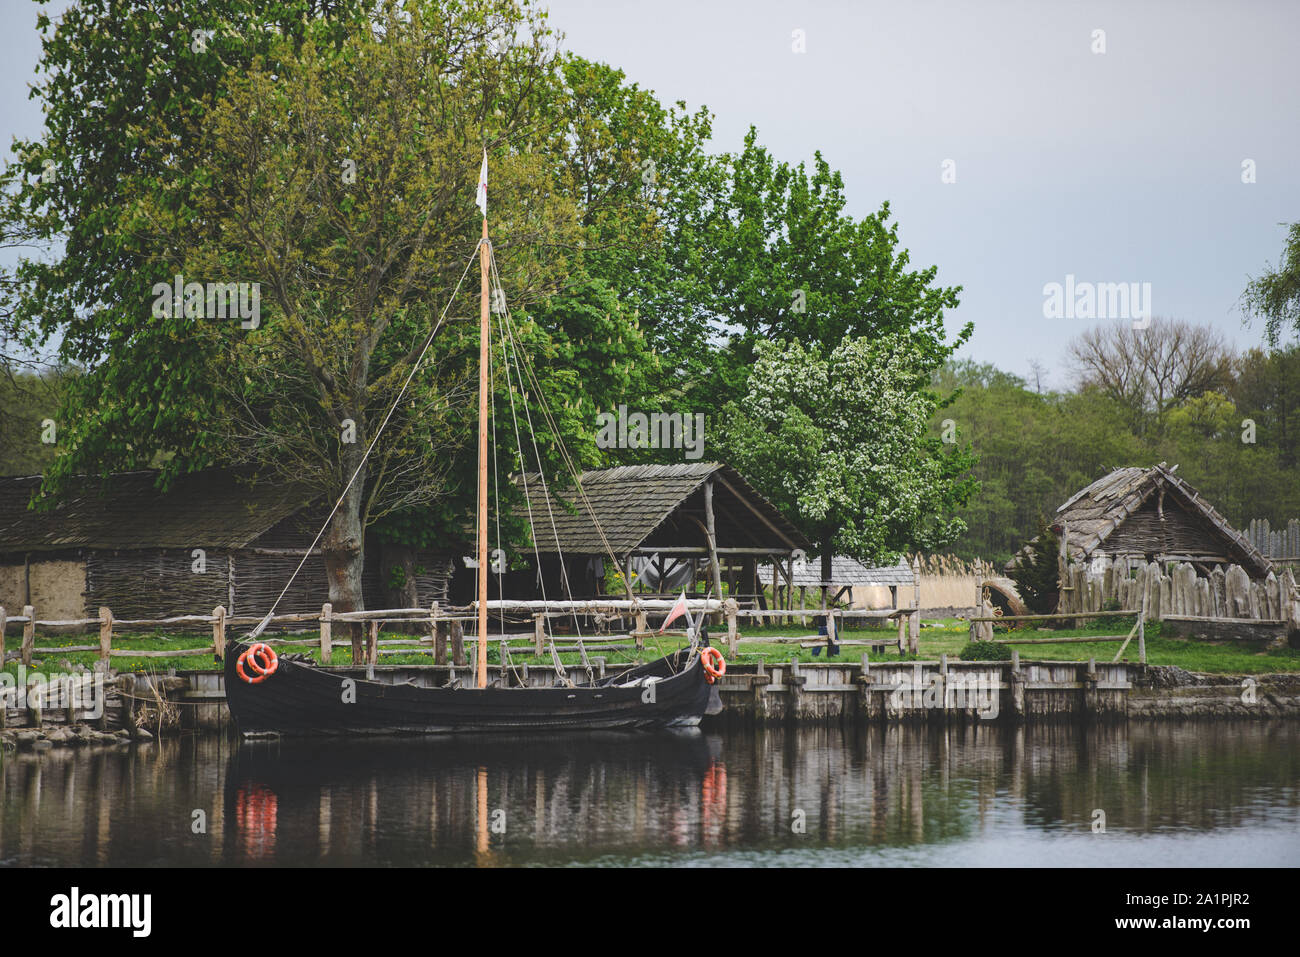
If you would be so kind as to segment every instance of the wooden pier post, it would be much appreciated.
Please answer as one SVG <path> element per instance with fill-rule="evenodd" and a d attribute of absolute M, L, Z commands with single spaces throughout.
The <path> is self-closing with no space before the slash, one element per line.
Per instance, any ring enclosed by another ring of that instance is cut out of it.
<path fill-rule="evenodd" d="M 546 625 L 546 616 L 544 612 L 534 613 L 534 654 L 539 657 L 543 655 L 545 651 Z M 644 618 L 644 613 L 638 614 L 638 628 L 640 621 Z M 638 642 L 641 640 L 638 636 Z"/>
<path fill-rule="evenodd" d="M 1025 697 L 1025 680 L 1021 670 L 1018 650 L 1013 649 L 1011 662 L 1009 687 L 1010 710 L 1013 721 L 1019 721 L 1024 719 L 1026 710 Z"/>
<path fill-rule="evenodd" d="M 7 613 L 4 606 L 0 605 L 0 667 L 3 666 L 5 654 L 5 629 L 7 622 Z M 0 716 L 0 728 L 3 728 L 3 716 Z"/>
<path fill-rule="evenodd" d="M 133 739 L 137 734 L 137 729 L 135 709 L 135 677 L 130 673 L 119 676 L 117 684 L 123 707 L 123 719 L 124 725 Z"/>
<path fill-rule="evenodd" d="M 322 605 L 320 620 L 320 661 L 322 665 L 328 666 L 332 659 L 332 603 L 327 602 Z"/>
<path fill-rule="evenodd" d="M 31 667 L 34 642 L 35 625 L 34 620 L 34 607 L 26 604 L 23 609 L 23 614 L 26 619 L 23 626 L 23 634 L 21 646 L 21 659 L 23 666 Z"/>
<path fill-rule="evenodd" d="M 726 619 L 729 656 L 734 658 L 737 654 L 738 638 L 737 620 L 738 616 L 738 604 L 734 598 L 728 598 L 723 605 Z"/>
<path fill-rule="evenodd" d="M 431 647 L 437 664 L 437 654 L 439 634 L 438 611 L 438 601 L 432 601 L 430 608 L 430 619 L 429 623 Z M 445 643 L 444 641 L 443 649 L 444 659 L 445 657 Z"/>
<path fill-rule="evenodd" d="M 214 659 L 219 660 L 223 658 L 226 635 L 226 610 L 224 606 L 220 605 L 214 607 L 212 627 Z"/>
<path fill-rule="evenodd" d="M 107 607 L 102 606 L 98 608 L 100 653 L 98 663 L 101 670 L 106 674 L 111 670 L 111 646 L 113 622 L 112 611 Z"/>

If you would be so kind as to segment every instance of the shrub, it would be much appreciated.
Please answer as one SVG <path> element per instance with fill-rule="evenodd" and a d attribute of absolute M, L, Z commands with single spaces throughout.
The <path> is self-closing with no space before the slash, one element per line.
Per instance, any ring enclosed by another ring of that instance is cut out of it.
<path fill-rule="evenodd" d="M 996 661 L 1011 660 L 1012 652 L 1009 646 L 992 641 L 973 641 L 966 644 L 959 654 L 960 661 Z"/>

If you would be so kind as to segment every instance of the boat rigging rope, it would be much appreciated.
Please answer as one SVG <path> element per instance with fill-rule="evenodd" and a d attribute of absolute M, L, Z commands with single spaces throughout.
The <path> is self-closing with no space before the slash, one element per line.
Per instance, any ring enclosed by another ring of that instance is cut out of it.
<path fill-rule="evenodd" d="M 512 349 L 507 352 L 507 370 L 509 366 L 509 359 L 513 357 L 522 396 L 526 397 L 523 369 L 527 369 L 541 410 L 556 439 L 556 446 L 572 472 L 572 462 L 560 437 L 560 432 L 546 404 L 545 394 L 528 363 L 520 361 L 518 344 L 507 304 L 502 310 Z M 546 484 L 545 469 L 536 440 L 536 430 L 527 401 L 523 405 L 529 428 L 530 436 L 538 466 L 543 500 L 546 504 L 553 537 L 559 559 L 562 586 L 569 600 L 573 600 L 572 589 L 551 503 L 551 497 Z M 576 634 L 576 644 L 589 682 L 594 679 L 593 669 L 585 649 L 577 614 L 574 610 L 573 617 Z M 593 510 L 588 506 L 597 529 L 609 550 L 609 546 Z M 489 253 L 490 266 L 500 286 L 500 278 L 493 256 Z M 522 444 L 520 440 L 521 474 L 527 475 L 523 459 Z M 518 417 L 514 410 L 512 394 L 512 414 L 515 418 L 516 434 L 518 438 Z M 552 641 L 552 660 L 559 660 L 554 650 Z M 529 499 L 525 477 L 525 500 Z M 575 484 L 581 491 L 581 484 L 575 476 Z M 534 546 L 536 550 L 535 526 L 533 527 Z M 529 511 L 531 523 L 531 501 Z"/>
<path fill-rule="evenodd" d="M 531 498 L 529 493 L 524 448 L 519 430 L 519 420 L 515 404 L 515 378 L 511 374 L 510 359 L 512 352 L 507 344 L 506 325 L 498 322 L 507 379 L 507 388 L 511 409 L 511 416 L 516 442 L 521 477 L 524 487 L 524 500 L 528 515 L 530 535 L 537 564 L 538 584 L 543 600 L 547 599 L 540 551 L 537 544 Z M 557 678 L 565 687 L 572 687 L 573 683 L 562 663 L 554 644 L 553 636 L 548 635 L 548 646 Z M 532 442 L 542 478 L 544 496 L 549 504 L 549 497 L 545 496 L 544 472 L 534 433 Z M 521 400 L 525 397 L 522 376 L 518 371 L 518 356 L 516 351 L 514 356 Z M 545 617 L 543 613 L 543 630 L 545 634 Z M 502 311 L 508 316 L 508 306 Z M 513 330 L 509 339 L 513 343 Z M 561 553 L 561 566 L 563 569 L 563 557 Z M 496 280 L 500 289 L 499 275 Z M 576 628 L 577 620 L 575 613 L 574 618 Z M 498 523 L 499 519 L 499 505 L 498 501 Z"/>
<path fill-rule="evenodd" d="M 314 539 L 262 621 L 243 640 L 253 640 L 260 636 L 271 621 L 276 609 L 319 542 L 329 524 L 369 457 L 423 361 L 463 283 L 483 241 L 481 238 L 476 244 L 454 289 L 410 370 L 396 398 L 386 414 L 356 469 L 345 486 Z"/>

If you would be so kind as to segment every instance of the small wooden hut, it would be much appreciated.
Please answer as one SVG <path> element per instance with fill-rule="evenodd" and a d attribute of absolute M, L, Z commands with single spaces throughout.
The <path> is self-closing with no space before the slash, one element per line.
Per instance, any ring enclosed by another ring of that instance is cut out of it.
<path fill-rule="evenodd" d="M 1157 466 L 1118 468 L 1081 490 L 1057 509 L 1052 529 L 1062 537 L 1066 555 L 1071 562 L 1099 562 L 1105 557 L 1124 571 L 1153 562 L 1163 565 L 1174 562 L 1189 562 L 1201 576 L 1208 576 L 1216 565 L 1239 565 L 1253 578 L 1266 578 L 1271 568 L 1269 560 L 1205 500 L 1198 491 L 1175 474 L 1178 467 L 1161 463 Z"/>
<path fill-rule="evenodd" d="M 277 609 L 281 614 L 319 611 L 329 592 L 320 549 L 307 553 L 326 512 L 301 489 L 281 483 L 252 481 L 249 476 L 213 469 L 182 476 L 165 493 L 156 488 L 156 471 L 121 472 L 104 480 L 88 479 L 84 491 L 66 498 L 52 511 L 32 511 L 27 506 L 40 483 L 40 476 L 0 479 L 0 605 L 15 609 L 31 603 L 47 618 L 94 617 L 99 606 L 108 606 L 117 618 L 155 618 L 208 612 L 222 604 L 230 615 L 258 615 L 268 610 L 305 554 L 308 559 Z M 434 600 L 445 601 L 452 566 L 448 556 L 387 547 L 372 536 L 367 538 L 363 587 L 366 605 L 380 608 L 388 597 L 394 563 L 409 571 L 405 591 L 423 607 Z"/>

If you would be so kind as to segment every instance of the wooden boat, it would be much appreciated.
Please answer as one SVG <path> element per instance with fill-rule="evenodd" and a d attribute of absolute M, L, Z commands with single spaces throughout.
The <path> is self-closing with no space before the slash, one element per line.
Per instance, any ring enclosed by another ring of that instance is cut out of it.
<path fill-rule="evenodd" d="M 603 680 L 578 685 L 566 679 L 556 687 L 488 687 L 488 423 L 490 318 L 489 295 L 489 241 L 486 197 L 487 159 L 485 151 L 479 184 L 479 205 L 483 212 L 480 257 L 480 354 L 478 435 L 477 588 L 477 649 L 474 688 L 436 687 L 386 683 L 320 667 L 305 656 L 278 657 L 268 645 L 253 641 L 271 619 L 270 613 L 245 641 L 229 641 L 225 649 L 225 690 L 228 707 L 240 732 L 245 736 L 325 734 L 414 734 L 450 732 L 591 730 L 690 726 L 722 708 L 713 682 L 722 670 L 721 654 L 692 639 L 689 648 L 651 663 L 625 669 Z M 684 595 L 672 613 L 689 612 Z M 560 675 L 559 659 L 552 643 L 552 656 Z"/>
<path fill-rule="evenodd" d="M 423 687 L 351 677 L 346 671 L 322 669 L 304 657 L 279 656 L 274 673 L 254 685 L 237 674 L 237 662 L 250 645 L 231 640 L 225 652 L 225 685 L 228 706 L 242 736 L 259 736 L 413 734 L 670 728 L 696 726 L 704 715 L 722 710 L 716 685 L 709 683 L 700 654 L 692 656 L 686 650 L 593 683 L 548 687 Z"/>

